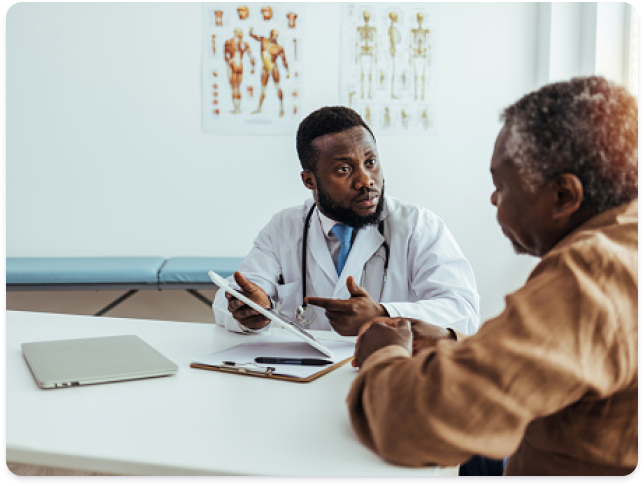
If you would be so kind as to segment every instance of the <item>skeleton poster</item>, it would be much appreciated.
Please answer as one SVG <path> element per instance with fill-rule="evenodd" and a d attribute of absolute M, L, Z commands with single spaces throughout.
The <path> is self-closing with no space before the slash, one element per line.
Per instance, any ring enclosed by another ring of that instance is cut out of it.
<path fill-rule="evenodd" d="M 302 36 L 306 5 L 302 3 L 202 3 L 202 126 L 204 132 L 222 134 L 294 134 L 302 117 L 299 109 L 302 99 L 300 61 L 302 57 Z"/>
<path fill-rule="evenodd" d="M 435 52 L 433 28 L 436 22 L 430 3 L 354 3 L 343 5 L 342 14 L 341 45 L 340 102 L 358 111 L 368 124 L 383 134 L 405 134 L 416 135 L 432 133 L 435 122 L 433 109 L 437 95 L 434 83 L 434 58 Z"/>

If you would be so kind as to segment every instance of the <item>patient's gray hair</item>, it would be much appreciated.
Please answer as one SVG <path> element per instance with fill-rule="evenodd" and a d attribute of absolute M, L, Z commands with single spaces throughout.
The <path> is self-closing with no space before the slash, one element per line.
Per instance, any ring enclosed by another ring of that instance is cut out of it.
<path fill-rule="evenodd" d="M 638 109 L 636 100 L 626 89 L 597 76 L 575 78 L 570 81 L 550 84 L 525 96 L 504 110 L 501 116 L 511 135 L 507 148 L 529 190 L 533 190 L 540 185 L 564 173 L 574 174 L 581 180 L 584 190 L 584 204 L 598 213 L 638 198 Z"/>

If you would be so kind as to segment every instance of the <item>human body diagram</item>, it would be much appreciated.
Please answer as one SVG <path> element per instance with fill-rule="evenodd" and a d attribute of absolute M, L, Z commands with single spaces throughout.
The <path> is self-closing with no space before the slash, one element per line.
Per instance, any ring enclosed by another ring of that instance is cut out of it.
<path fill-rule="evenodd" d="M 418 81 L 420 76 L 421 96 L 421 100 L 425 100 L 425 94 L 426 74 L 429 61 L 429 44 L 428 42 L 429 30 L 423 27 L 423 21 L 424 17 L 422 13 L 417 13 L 417 26 L 411 30 L 409 53 L 410 64 L 412 65 L 414 78 L 414 99 L 418 100 Z"/>
<path fill-rule="evenodd" d="M 390 49 L 391 65 L 391 87 L 390 94 L 392 99 L 397 99 L 395 92 L 396 64 L 395 65 L 397 47 L 401 40 L 401 35 L 399 30 L 396 26 L 398 19 L 398 15 L 394 10 L 388 14 L 391 22 L 388 31 Z"/>
<path fill-rule="evenodd" d="M 371 13 L 367 10 L 363 11 L 364 25 L 357 27 L 356 46 L 356 63 L 359 63 L 360 68 L 361 90 L 361 98 L 365 99 L 365 74 L 368 79 L 367 95 L 368 99 L 372 99 L 372 92 L 373 74 L 377 60 L 377 46 L 376 29 L 369 24 Z"/>
<path fill-rule="evenodd" d="M 236 114 L 242 113 L 240 107 L 242 95 L 240 88 L 243 77 L 243 58 L 246 53 L 250 59 L 251 67 L 251 74 L 254 74 L 255 66 L 255 60 L 247 43 L 243 41 L 243 32 L 238 27 L 235 31 L 235 36 L 225 42 L 224 51 L 225 61 L 228 67 L 228 78 L 231 89 L 234 109 L 230 112 Z"/>
<path fill-rule="evenodd" d="M 302 38 L 306 24 L 306 7 L 299 3 L 280 2 L 269 4 L 252 2 L 244 3 L 202 4 L 202 126 L 205 132 L 216 133 L 271 134 L 293 133 L 301 118 L 301 105 L 307 98 L 306 86 L 302 84 L 307 41 Z"/>
<path fill-rule="evenodd" d="M 388 132 L 425 132 L 433 127 L 433 113 L 432 105 L 437 100 L 432 78 L 434 63 L 432 45 L 435 35 L 429 25 L 436 23 L 430 6 L 408 8 L 404 4 L 392 3 L 376 3 L 372 4 L 346 4 L 343 8 L 343 18 L 341 46 L 353 45 L 353 52 L 347 56 L 346 49 L 341 52 L 341 102 L 356 110 L 365 118 L 370 118 L 378 128 Z"/>
<path fill-rule="evenodd" d="M 262 62 L 261 83 L 261 90 L 258 108 L 252 113 L 261 113 L 262 107 L 265 97 L 266 87 L 270 78 L 272 78 L 275 85 L 280 103 L 280 117 L 284 116 L 283 92 L 280 85 L 280 73 L 277 61 L 280 57 L 286 71 L 286 78 L 289 79 L 289 69 L 284 48 L 278 44 L 277 39 L 279 35 L 279 31 L 275 29 L 271 30 L 269 38 L 256 35 L 251 27 L 249 35 L 260 43 L 260 54 Z"/>

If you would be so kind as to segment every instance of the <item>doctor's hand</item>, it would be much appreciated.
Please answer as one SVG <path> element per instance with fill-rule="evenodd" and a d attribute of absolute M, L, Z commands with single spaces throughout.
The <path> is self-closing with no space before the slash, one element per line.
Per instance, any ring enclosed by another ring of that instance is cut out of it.
<path fill-rule="evenodd" d="M 413 340 L 412 329 L 412 325 L 408 319 L 402 318 L 375 318 L 364 324 L 360 329 L 356 345 L 355 355 L 352 364 L 355 367 L 361 367 L 369 356 L 380 349 L 392 345 L 396 345 L 402 347 L 411 357 Z"/>
<path fill-rule="evenodd" d="M 245 327 L 256 330 L 267 326 L 270 320 L 262 315 L 254 309 L 228 293 L 225 294 L 228 301 L 228 309 L 236 320 Z M 240 293 L 256 302 L 262 307 L 267 309 L 271 307 L 271 300 L 262 288 L 246 279 L 240 272 L 235 272 L 234 275 L 235 280 L 240 287 Z"/>
<path fill-rule="evenodd" d="M 345 336 L 356 336 L 362 325 L 367 321 L 376 317 L 388 317 L 388 313 L 384 306 L 373 300 L 366 290 L 356 284 L 352 276 L 347 278 L 347 287 L 350 294 L 350 298 L 345 300 L 337 299 L 331 299 L 316 297 L 306 297 L 305 303 L 325 308 L 326 312 L 326 316 L 329 320 L 330 324 L 338 334 Z"/>

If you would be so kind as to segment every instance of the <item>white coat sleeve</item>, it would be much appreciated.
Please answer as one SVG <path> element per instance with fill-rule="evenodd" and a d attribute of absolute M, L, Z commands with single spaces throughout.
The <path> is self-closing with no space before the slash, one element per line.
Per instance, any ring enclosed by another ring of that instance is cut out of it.
<path fill-rule="evenodd" d="M 241 264 L 239 270 L 247 279 L 261 287 L 274 302 L 276 299 L 276 288 L 281 269 L 274 246 L 275 239 L 279 232 L 279 221 L 277 217 L 273 217 L 266 227 L 256 237 L 253 248 Z M 227 309 L 228 303 L 224 292 L 218 291 L 212 305 L 215 319 L 215 323 L 230 331 L 239 332 L 264 332 L 270 325 L 258 331 L 248 329 L 240 324 Z M 237 288 L 232 276 L 227 279 Z"/>
<path fill-rule="evenodd" d="M 412 297 L 405 302 L 382 302 L 390 316 L 415 318 L 442 327 L 448 327 L 468 335 L 474 334 L 479 328 L 479 300 L 473 270 L 443 221 L 439 218 L 434 218 L 430 223 L 419 225 L 411 236 L 407 258 L 410 293 Z"/>

